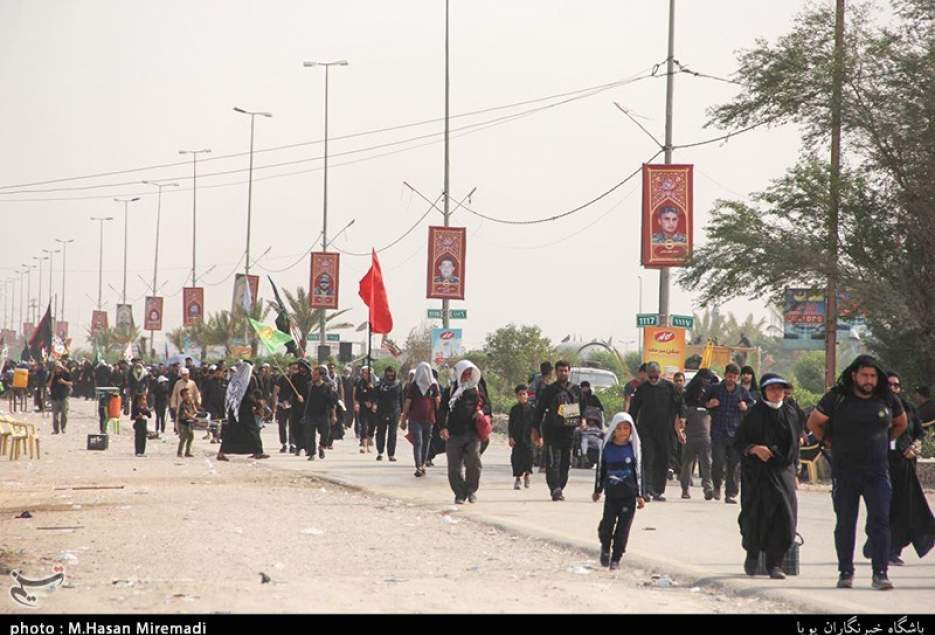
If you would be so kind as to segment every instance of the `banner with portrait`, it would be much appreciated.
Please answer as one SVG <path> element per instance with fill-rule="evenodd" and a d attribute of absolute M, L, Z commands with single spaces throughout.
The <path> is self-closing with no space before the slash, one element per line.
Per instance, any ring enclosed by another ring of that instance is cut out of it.
<path fill-rule="evenodd" d="M 63 341 L 68 339 L 69 325 L 68 321 L 56 321 L 54 335 L 59 338 Z"/>
<path fill-rule="evenodd" d="M 146 297 L 145 303 L 144 324 L 145 330 L 154 331 L 162 331 L 163 309 L 163 297 Z"/>
<path fill-rule="evenodd" d="M 184 326 L 191 326 L 201 321 L 204 315 L 204 289 L 201 287 L 183 288 L 183 322 Z"/>
<path fill-rule="evenodd" d="M 340 257 L 338 253 L 328 252 L 311 252 L 309 291 L 308 295 L 310 308 L 317 309 L 337 309 L 339 305 L 338 301 Z"/>
<path fill-rule="evenodd" d="M 643 164 L 642 265 L 648 268 L 676 267 L 685 265 L 692 254 L 693 218 L 693 165 L 659 165 Z"/>
<path fill-rule="evenodd" d="M 245 310 L 250 313 L 256 305 L 258 298 L 259 277 L 255 275 L 236 274 L 235 279 L 232 301 L 232 313 Z M 245 297 L 247 294 L 247 281 L 249 281 L 249 296 Z"/>
<path fill-rule="evenodd" d="M 115 328 L 120 331 L 127 333 L 133 330 L 134 323 L 132 311 L 132 306 L 128 304 L 118 304 L 116 308 L 115 321 Z"/>
<path fill-rule="evenodd" d="M 100 311 L 96 310 L 92 311 L 91 326 L 91 331 L 93 335 L 101 331 L 105 331 L 109 328 L 108 313 L 105 311 Z"/>
<path fill-rule="evenodd" d="M 430 226 L 428 243 L 427 286 L 427 298 L 464 300 L 465 292 L 466 228 Z"/>

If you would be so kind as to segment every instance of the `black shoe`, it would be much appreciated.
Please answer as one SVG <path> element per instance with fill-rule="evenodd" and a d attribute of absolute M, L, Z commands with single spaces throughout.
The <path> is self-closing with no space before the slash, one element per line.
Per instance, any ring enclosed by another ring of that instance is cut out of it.
<path fill-rule="evenodd" d="M 675 473 L 672 469 L 668 469 L 670 470 L 667 470 L 667 480 L 672 482 L 675 478 Z"/>
<path fill-rule="evenodd" d="M 462 505 L 465 503 L 465 499 L 456 497 L 454 503 L 457 505 Z"/>
<path fill-rule="evenodd" d="M 620 566 L 620 564 L 619 560 L 613 560 L 610 562 L 609 569 L 612 571 L 619 570 Z"/>
<path fill-rule="evenodd" d="M 771 579 L 781 580 L 786 579 L 786 575 L 781 571 L 779 567 L 774 567 L 768 571 L 768 574 Z"/>
<path fill-rule="evenodd" d="M 872 559 L 872 547 L 868 539 L 863 545 L 862 552 L 863 556 L 867 559 Z"/>
<path fill-rule="evenodd" d="M 431 460 L 427 460 L 425 464 L 423 465 L 426 467 L 433 467 L 434 465 L 434 464 Z"/>
<path fill-rule="evenodd" d="M 663 495 L 654 495 L 652 499 L 656 502 L 665 502 L 666 500 L 665 496 Z"/>
<path fill-rule="evenodd" d="M 872 580 L 872 588 L 878 590 L 892 590 L 894 587 L 892 583 L 888 578 L 886 572 L 879 574 L 874 574 Z"/>
<path fill-rule="evenodd" d="M 417 468 L 414 474 L 414 476 L 418 478 L 423 476 L 423 473 L 421 469 Z"/>
<path fill-rule="evenodd" d="M 308 461 L 314 461 L 316 458 L 315 454 L 309 454 L 307 458 Z"/>
<path fill-rule="evenodd" d="M 283 445 L 280 450 L 280 453 L 287 453 L 288 449 L 287 450 L 287 446 Z"/>
<path fill-rule="evenodd" d="M 714 498 L 714 494 L 711 492 L 705 492 L 704 497 L 705 500 L 708 501 L 712 500 Z"/>
<path fill-rule="evenodd" d="M 318 456 L 320 459 L 324 459 L 325 457 L 325 453 L 323 448 L 319 447 L 318 452 Z"/>
<path fill-rule="evenodd" d="M 382 461 L 383 459 L 382 454 L 378 454 L 378 456 L 376 458 L 377 461 Z"/>
<path fill-rule="evenodd" d="M 683 489 L 682 491 L 681 498 L 684 499 L 689 499 L 692 497 L 691 496 L 688 489 Z"/>
<path fill-rule="evenodd" d="M 752 559 L 748 557 L 745 559 L 743 567 L 744 567 L 744 572 L 749 576 L 754 576 L 756 571 L 757 565 L 758 564 L 756 559 Z"/>
<path fill-rule="evenodd" d="M 289 448 L 289 452 L 293 453 L 297 450 L 296 449 L 294 445 L 290 445 Z"/>
<path fill-rule="evenodd" d="M 735 498 L 731 497 L 725 497 L 725 501 L 723 501 L 727 504 L 737 504 L 737 502 Z"/>
<path fill-rule="evenodd" d="M 716 500 L 720 501 L 721 498 L 720 491 L 714 491 L 712 495 L 713 499 Z"/>
<path fill-rule="evenodd" d="M 397 462 L 397 459 L 393 456 L 389 456 L 391 457 L 388 457 L 389 462 Z"/>
<path fill-rule="evenodd" d="M 853 572 L 839 574 L 839 578 L 836 587 L 840 589 L 849 589 L 853 588 Z"/>
<path fill-rule="evenodd" d="M 563 500 L 563 497 L 562 492 L 560 489 L 556 489 L 551 492 L 551 495 L 552 501 L 556 501 Z"/>
<path fill-rule="evenodd" d="M 897 555 L 892 555 L 889 560 L 889 564 L 893 566 L 904 566 L 905 562 Z"/>
<path fill-rule="evenodd" d="M 610 551 L 602 549 L 600 553 L 600 562 L 601 566 L 605 567 L 609 566 L 610 562 Z"/>
<path fill-rule="evenodd" d="M 477 502 L 477 498 L 475 494 L 470 494 L 467 499 L 469 503 L 473 503 L 472 504 Z"/>

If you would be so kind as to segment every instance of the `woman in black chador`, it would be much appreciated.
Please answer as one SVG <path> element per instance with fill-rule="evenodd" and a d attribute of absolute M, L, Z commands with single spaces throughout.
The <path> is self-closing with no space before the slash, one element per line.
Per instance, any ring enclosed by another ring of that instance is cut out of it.
<path fill-rule="evenodd" d="M 736 435 L 735 444 L 741 455 L 741 509 L 738 520 L 742 536 L 742 544 L 747 553 L 744 568 L 748 575 L 755 574 L 759 552 L 765 552 L 768 575 L 775 580 L 785 578 L 780 566 L 795 537 L 797 520 L 796 471 L 795 465 L 799 446 L 799 437 L 792 410 L 784 403 L 784 390 L 789 384 L 782 377 L 768 372 L 762 378 L 760 386 L 763 398 L 754 405 L 743 419 Z"/>
<path fill-rule="evenodd" d="M 220 461 L 228 461 L 227 454 L 247 454 L 256 459 L 270 458 L 263 451 L 257 412 L 261 404 L 259 397 L 259 386 L 256 378 L 252 376 L 253 366 L 251 362 L 242 359 L 236 367 L 227 389 L 225 403 L 225 407 L 228 419 L 222 430 L 222 444 L 216 459 Z"/>

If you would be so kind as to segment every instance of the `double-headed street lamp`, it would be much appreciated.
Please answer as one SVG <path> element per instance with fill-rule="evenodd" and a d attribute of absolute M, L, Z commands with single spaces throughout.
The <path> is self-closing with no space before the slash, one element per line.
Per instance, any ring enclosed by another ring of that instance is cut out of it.
<path fill-rule="evenodd" d="M 193 193 L 193 243 L 192 266 L 192 287 L 196 286 L 196 243 L 197 209 L 197 200 L 196 196 L 197 190 L 197 159 L 199 154 L 206 153 L 210 153 L 211 149 L 206 148 L 198 150 L 179 150 L 179 155 L 186 155 L 191 154 L 193 158 L 193 177 L 192 181 L 193 185 L 192 189 Z"/>
<path fill-rule="evenodd" d="M 128 203 L 140 200 L 138 196 L 131 198 L 114 198 L 113 201 L 124 204 L 125 220 L 125 232 L 124 249 L 123 272 L 122 303 L 126 304 L 127 263 L 128 241 Z"/>
<path fill-rule="evenodd" d="M 307 68 L 318 67 L 325 67 L 324 116 L 324 142 L 323 175 L 323 218 L 322 241 L 322 251 L 327 251 L 328 244 L 327 239 L 328 171 L 328 101 L 329 71 L 331 66 L 348 66 L 347 59 L 330 62 L 306 61 L 302 65 Z M 322 310 L 319 325 L 320 346 L 327 346 L 325 330 L 325 312 Z"/>
<path fill-rule="evenodd" d="M 97 310 L 100 311 L 102 307 L 102 275 L 103 253 L 103 222 L 113 220 L 113 217 L 91 217 L 91 221 L 98 221 L 100 229 L 100 241 L 99 270 L 99 283 L 98 287 Z"/>
<path fill-rule="evenodd" d="M 247 111 L 241 108 L 234 106 L 233 111 L 250 116 L 250 141 L 249 164 L 248 189 L 247 227 L 246 240 L 245 273 L 249 276 L 250 262 L 250 249 L 251 227 L 252 205 L 252 182 L 254 147 L 254 137 L 255 117 L 259 115 L 267 118 L 271 118 L 272 114 L 268 112 L 258 111 Z"/>

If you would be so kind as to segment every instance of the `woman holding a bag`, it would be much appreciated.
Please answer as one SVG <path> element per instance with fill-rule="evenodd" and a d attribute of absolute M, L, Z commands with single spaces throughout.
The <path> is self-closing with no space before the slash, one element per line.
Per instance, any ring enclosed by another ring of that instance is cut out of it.
<path fill-rule="evenodd" d="M 762 377 L 760 386 L 763 398 L 752 407 L 742 421 L 735 437 L 736 448 L 741 455 L 741 509 L 738 520 L 742 536 L 742 545 L 747 553 L 743 568 L 748 575 L 755 575 L 760 552 L 765 552 L 766 571 L 771 579 L 784 579 L 785 575 L 780 567 L 796 536 L 797 514 L 796 475 L 796 462 L 799 446 L 799 431 L 790 407 L 784 402 L 784 390 L 790 384 L 779 375 L 768 373 Z"/>
<path fill-rule="evenodd" d="M 438 424 L 440 435 L 446 442 L 449 484 L 455 495 L 455 504 L 462 504 L 466 501 L 475 503 L 482 467 L 480 456 L 482 441 L 486 441 L 490 433 L 490 403 L 481 378 L 481 372 L 470 360 L 462 360 L 456 364 L 449 399 L 442 402 Z"/>

